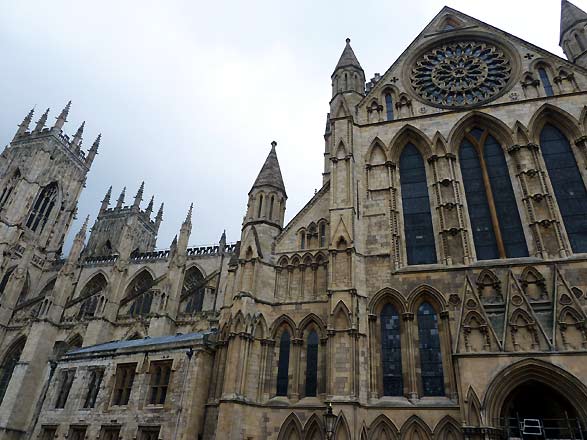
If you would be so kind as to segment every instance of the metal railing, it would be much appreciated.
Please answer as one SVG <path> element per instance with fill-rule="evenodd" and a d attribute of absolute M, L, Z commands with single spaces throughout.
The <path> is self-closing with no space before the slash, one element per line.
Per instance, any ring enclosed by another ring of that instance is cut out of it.
<path fill-rule="evenodd" d="M 587 439 L 587 432 L 585 424 L 579 418 L 571 418 L 565 413 L 565 418 L 524 418 L 520 416 L 500 419 L 499 425 L 503 432 L 505 439 L 541 440 L 583 440 Z"/>

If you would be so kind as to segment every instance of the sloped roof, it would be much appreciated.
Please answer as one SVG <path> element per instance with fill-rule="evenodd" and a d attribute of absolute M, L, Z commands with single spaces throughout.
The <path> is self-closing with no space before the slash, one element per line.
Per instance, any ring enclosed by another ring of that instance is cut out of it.
<path fill-rule="evenodd" d="M 347 38 L 345 47 L 338 62 L 336 66 L 335 71 L 340 68 L 351 66 L 356 67 L 362 70 L 362 68 L 350 44 L 351 39 Z"/>

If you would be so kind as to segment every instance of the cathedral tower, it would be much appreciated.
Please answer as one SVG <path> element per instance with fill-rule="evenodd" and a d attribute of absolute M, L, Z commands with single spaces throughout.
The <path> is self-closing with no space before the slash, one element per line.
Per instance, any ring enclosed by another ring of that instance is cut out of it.
<path fill-rule="evenodd" d="M 567 0 L 562 0 L 561 7 L 560 34 L 559 44 L 563 50 L 568 60 L 583 67 L 587 67 L 587 35 L 585 29 L 587 22 L 587 13 L 582 10 Z"/>

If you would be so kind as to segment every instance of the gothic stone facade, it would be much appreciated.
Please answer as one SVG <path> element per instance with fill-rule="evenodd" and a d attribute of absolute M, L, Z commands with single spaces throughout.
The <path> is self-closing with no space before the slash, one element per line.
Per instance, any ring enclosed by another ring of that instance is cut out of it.
<path fill-rule="evenodd" d="M 323 414 L 329 402 L 336 416 L 334 436 L 337 440 L 438 440 L 522 438 L 522 431 L 543 430 L 546 438 L 584 438 L 587 427 L 587 13 L 562 0 L 560 42 L 568 61 L 460 12 L 445 7 L 385 73 L 368 81 L 348 41 L 332 76 L 332 98 L 326 123 L 323 186 L 287 225 L 283 225 L 287 196 L 274 144 L 250 192 L 240 240 L 231 246 L 223 235 L 218 245 L 189 248 L 191 208 L 168 252 L 153 250 L 164 209 L 152 219 L 153 199 L 142 209 L 143 185 L 127 207 L 124 190 L 113 208 L 108 190 L 86 245 L 86 221 L 66 260 L 59 260 L 60 250 L 100 140 L 87 152 L 81 151 L 83 125 L 71 140 L 63 131 L 69 104 L 51 128 L 45 128 L 47 112 L 30 132 L 32 113 L 25 118 L 12 142 L 0 156 L 0 399 L 0 437 L 8 439 L 42 438 L 316 440 L 326 438 Z"/>

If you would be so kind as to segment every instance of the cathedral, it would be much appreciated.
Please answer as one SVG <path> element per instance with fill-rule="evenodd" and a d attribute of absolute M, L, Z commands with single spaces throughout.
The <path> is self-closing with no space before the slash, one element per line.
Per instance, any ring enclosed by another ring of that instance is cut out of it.
<path fill-rule="evenodd" d="M 86 219 L 66 257 L 61 250 L 101 141 L 99 136 L 88 149 L 82 148 L 83 124 L 72 137 L 64 132 L 70 104 L 48 125 L 49 110 L 34 122 L 31 110 L 0 157 L 0 440 L 201 440 L 436 440 L 587 439 L 587 12 L 561 0 L 560 41 L 566 60 L 454 9 L 444 7 L 385 72 L 368 81 L 348 38 L 331 78 L 333 92 L 324 132 L 323 185 L 289 223 L 284 222 L 287 196 L 274 141 L 250 189 L 240 237 L 232 243 L 222 234 L 215 245 L 191 247 L 192 207 L 168 250 L 154 250 L 164 210 L 143 198 L 144 185 L 130 194 L 107 191 L 95 220 Z"/>

